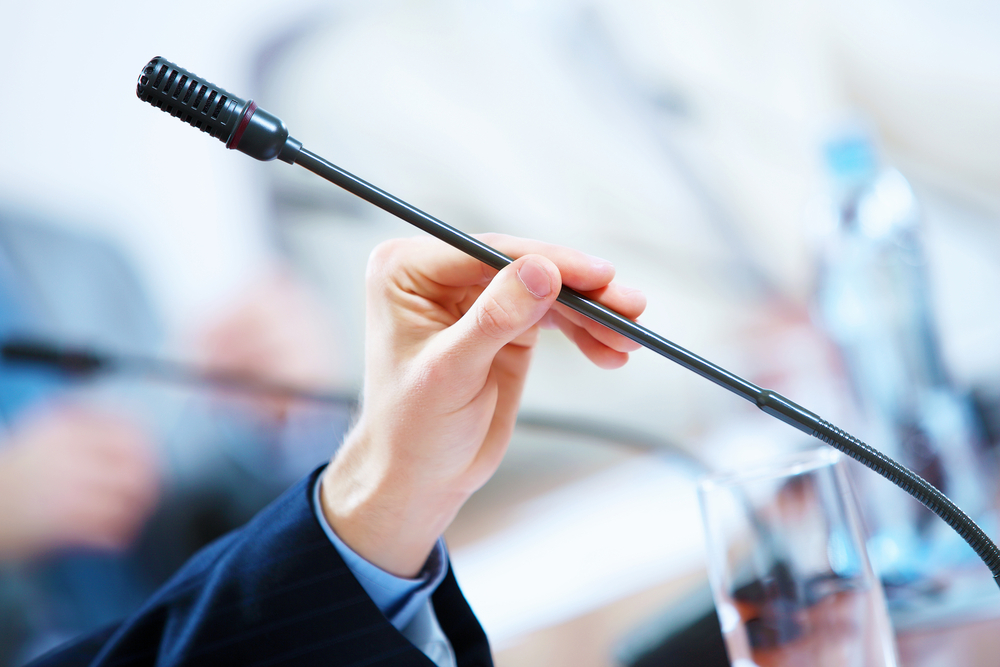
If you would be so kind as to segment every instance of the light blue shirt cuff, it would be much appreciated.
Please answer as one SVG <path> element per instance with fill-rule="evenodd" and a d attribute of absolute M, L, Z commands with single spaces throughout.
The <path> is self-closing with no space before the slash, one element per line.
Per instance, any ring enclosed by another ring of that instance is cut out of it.
<path fill-rule="evenodd" d="M 395 576 L 374 565 L 356 553 L 339 538 L 327 521 L 321 509 L 320 494 L 322 476 L 318 476 L 313 488 L 313 506 L 316 517 L 328 537 L 358 581 L 372 600 L 396 629 L 401 631 L 409 625 L 419 611 L 429 604 L 430 598 L 446 575 L 448 558 L 443 538 L 439 538 L 418 578 L 410 579 Z"/>

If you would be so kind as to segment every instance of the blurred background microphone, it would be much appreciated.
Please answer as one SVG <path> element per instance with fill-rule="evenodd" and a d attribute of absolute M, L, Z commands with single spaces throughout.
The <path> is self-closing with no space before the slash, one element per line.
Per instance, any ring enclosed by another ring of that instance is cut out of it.
<path fill-rule="evenodd" d="M 0 356 L 6 364 L 36 366 L 64 373 L 74 379 L 91 379 L 101 374 L 116 373 L 133 376 L 146 381 L 175 383 L 195 389 L 227 390 L 267 399 L 290 401 L 303 401 L 352 408 L 357 402 L 356 395 L 318 392 L 259 379 L 249 375 L 208 369 L 202 370 L 190 365 L 150 358 L 111 354 L 105 351 L 54 344 L 45 340 L 16 336 L 0 343 Z"/>

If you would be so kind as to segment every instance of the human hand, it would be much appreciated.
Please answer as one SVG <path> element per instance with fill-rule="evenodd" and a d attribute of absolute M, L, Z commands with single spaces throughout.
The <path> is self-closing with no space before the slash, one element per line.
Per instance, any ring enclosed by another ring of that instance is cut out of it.
<path fill-rule="evenodd" d="M 620 367 L 639 345 L 555 302 L 562 283 L 633 319 L 646 308 L 642 293 L 615 285 L 613 265 L 574 250 L 506 236 L 488 235 L 482 241 L 517 259 L 500 273 L 433 238 L 388 241 L 373 252 L 368 264 L 365 384 L 360 419 L 323 475 L 322 492 L 324 514 L 341 539 L 367 560 L 398 576 L 413 576 L 420 570 L 436 541 L 467 498 L 493 475 L 511 437 L 539 324 L 561 329 L 598 367 Z"/>
<path fill-rule="evenodd" d="M 128 545 L 151 512 L 159 495 L 160 480 L 150 444 L 142 431 L 119 417 L 76 407 L 34 414 L 17 426 L 10 440 L 0 452 L 0 560 L 30 558 L 64 548 L 80 547 L 114 551 Z"/>

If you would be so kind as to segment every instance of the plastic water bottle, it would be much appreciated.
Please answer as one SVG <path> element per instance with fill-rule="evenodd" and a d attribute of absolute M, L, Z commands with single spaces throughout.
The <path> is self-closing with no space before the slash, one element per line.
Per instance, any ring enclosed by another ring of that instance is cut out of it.
<path fill-rule="evenodd" d="M 831 178 L 832 206 L 820 239 L 815 308 L 819 321 L 839 350 L 845 374 L 853 390 L 867 441 L 910 468 L 942 490 L 970 515 L 979 520 L 988 506 L 989 473 L 977 459 L 980 444 L 970 402 L 950 381 L 935 330 L 926 261 L 921 239 L 920 212 L 911 185 L 898 170 L 881 165 L 874 144 L 865 134 L 851 133 L 828 144 L 824 153 Z M 942 573 L 974 558 L 972 550 L 922 506 L 883 481 L 857 475 L 871 536 L 869 552 L 891 595 L 893 583 L 904 588 L 942 579 Z"/>

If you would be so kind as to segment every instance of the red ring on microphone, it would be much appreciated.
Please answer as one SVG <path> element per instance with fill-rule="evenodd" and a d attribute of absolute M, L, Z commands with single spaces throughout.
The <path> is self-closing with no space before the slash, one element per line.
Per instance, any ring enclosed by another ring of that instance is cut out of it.
<path fill-rule="evenodd" d="M 250 100 L 247 107 L 244 112 L 236 129 L 226 145 L 227 148 L 236 149 L 257 107 L 256 103 L 252 100 Z"/>

